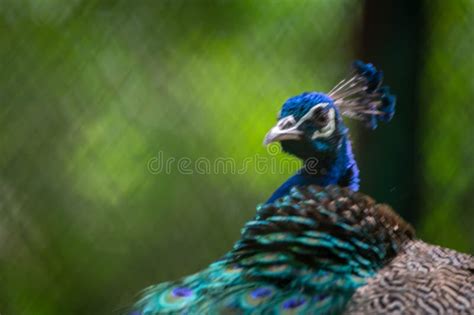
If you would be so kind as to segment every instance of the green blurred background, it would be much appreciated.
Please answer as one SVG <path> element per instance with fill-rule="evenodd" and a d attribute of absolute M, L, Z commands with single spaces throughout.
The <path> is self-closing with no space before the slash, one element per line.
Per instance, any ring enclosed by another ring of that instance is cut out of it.
<path fill-rule="evenodd" d="M 306 90 L 327 91 L 348 73 L 350 63 L 357 57 L 374 63 L 386 72 L 386 81 L 398 96 L 397 114 L 390 124 L 381 126 L 375 132 L 364 130 L 358 123 L 350 123 L 362 177 L 362 190 L 391 205 L 415 225 L 422 239 L 470 253 L 474 252 L 474 203 L 470 191 L 474 184 L 474 133 L 471 126 L 474 115 L 474 0 L 400 1 L 311 0 L 303 1 L 185 1 L 3 0 L 0 5 L 0 314 L 112 314 L 132 301 L 138 291 L 150 284 L 179 277 L 198 270 L 227 251 L 238 236 L 241 225 L 254 214 L 256 204 L 263 201 L 290 173 L 260 174 L 251 167 L 243 174 L 151 174 L 146 164 L 161 151 L 165 157 L 209 158 L 232 157 L 239 163 L 254 154 L 268 155 L 261 141 L 285 99 Z"/>

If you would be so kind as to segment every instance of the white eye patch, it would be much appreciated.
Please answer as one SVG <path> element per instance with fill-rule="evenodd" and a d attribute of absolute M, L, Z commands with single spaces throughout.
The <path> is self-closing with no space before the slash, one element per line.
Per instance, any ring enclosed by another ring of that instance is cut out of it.
<path fill-rule="evenodd" d="M 293 133 L 296 134 L 302 134 L 298 129 L 304 122 L 312 120 L 316 111 L 329 105 L 329 103 L 321 103 L 314 106 L 300 119 L 296 123 L 296 121 L 293 115 L 288 116 L 281 119 L 273 129 L 275 129 L 279 132 L 283 132 L 287 134 Z M 314 132 L 311 139 L 322 138 L 326 138 L 330 136 L 336 130 L 335 111 L 332 107 L 328 112 L 328 123 L 322 128 Z"/>
<path fill-rule="evenodd" d="M 321 129 L 314 132 L 311 138 L 313 139 L 322 138 L 326 138 L 330 136 L 336 130 L 335 112 L 334 108 L 331 108 L 328 113 L 328 123 Z M 297 124 L 292 127 L 295 129 L 297 128 L 305 121 L 313 119 L 314 112 L 329 105 L 329 103 L 320 103 L 311 108 L 298 122 Z M 290 116 L 293 121 L 294 122 L 293 116 Z"/>
<path fill-rule="evenodd" d="M 312 139 L 321 138 L 326 138 L 330 136 L 335 130 L 336 129 L 335 112 L 334 108 L 331 108 L 328 113 L 328 123 L 324 127 L 319 130 L 317 130 L 313 133 L 312 138 Z"/>
<path fill-rule="evenodd" d="M 330 104 L 328 103 L 321 103 L 314 106 L 299 120 L 298 125 L 298 126 L 302 124 L 304 122 L 313 118 L 314 114 L 314 112 L 318 110 L 319 109 L 327 107 Z"/>
<path fill-rule="evenodd" d="M 282 129 L 287 129 L 294 126 L 296 122 L 293 116 L 294 115 L 290 115 L 290 116 L 285 117 L 278 121 L 277 126 L 278 128 L 284 130 Z"/>

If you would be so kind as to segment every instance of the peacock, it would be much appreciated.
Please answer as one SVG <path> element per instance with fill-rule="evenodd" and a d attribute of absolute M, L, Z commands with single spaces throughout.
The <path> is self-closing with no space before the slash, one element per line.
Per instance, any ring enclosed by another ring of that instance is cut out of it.
<path fill-rule="evenodd" d="M 343 116 L 361 120 L 370 128 L 376 128 L 379 122 L 387 122 L 394 116 L 395 98 L 382 83 L 383 74 L 371 64 L 357 61 L 353 65 L 353 72 L 328 93 L 308 92 L 289 98 L 282 106 L 277 123 L 264 138 L 264 144 L 279 141 L 283 150 L 304 160 L 302 168 L 279 187 L 266 202 L 258 206 L 255 217 L 244 225 L 240 238 L 229 252 L 202 271 L 175 281 L 158 284 L 145 289 L 129 314 L 134 315 L 173 314 L 474 314 L 474 260 L 472 256 L 426 243 L 416 238 L 414 229 L 387 205 L 379 203 L 359 191 L 359 170 L 352 151 L 348 130 L 343 121 Z"/>

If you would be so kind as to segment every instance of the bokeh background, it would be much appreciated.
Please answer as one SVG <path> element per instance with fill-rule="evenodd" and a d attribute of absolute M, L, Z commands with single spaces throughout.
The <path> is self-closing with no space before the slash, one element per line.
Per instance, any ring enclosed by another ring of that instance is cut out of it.
<path fill-rule="evenodd" d="M 472 254 L 474 250 L 474 204 L 471 191 L 474 184 L 474 134 L 472 126 L 474 115 L 474 0 L 399 1 L 313 0 L 243 1 L 2 0 L 0 8 L 0 314 L 112 314 L 133 301 L 136 293 L 146 286 L 197 271 L 227 251 L 238 237 L 241 225 L 253 216 L 256 204 L 265 200 L 290 173 L 260 174 L 251 167 L 243 174 L 151 174 L 146 164 L 161 151 L 165 157 L 209 158 L 232 157 L 239 163 L 249 156 L 268 154 L 262 146 L 262 138 L 275 119 L 277 111 L 286 98 L 304 91 L 327 91 L 347 74 L 354 58 L 370 61 L 385 71 L 386 80 L 398 97 L 397 114 L 391 123 L 369 132 L 356 123 L 350 123 L 357 157 L 362 173 L 362 190 L 392 205 L 417 228 L 420 238 Z"/>

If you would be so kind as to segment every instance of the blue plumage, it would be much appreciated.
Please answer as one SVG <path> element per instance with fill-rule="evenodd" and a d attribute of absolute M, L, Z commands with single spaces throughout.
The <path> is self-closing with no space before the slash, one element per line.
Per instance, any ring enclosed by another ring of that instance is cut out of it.
<path fill-rule="evenodd" d="M 298 120 L 302 118 L 314 105 L 322 103 L 328 103 L 333 104 L 333 101 L 330 97 L 323 93 L 313 92 L 306 92 L 299 95 L 289 98 L 283 105 L 278 118 L 279 119 L 292 115 Z"/>
<path fill-rule="evenodd" d="M 354 191 L 359 190 L 359 172 L 351 147 L 351 142 L 346 138 L 337 149 L 334 157 L 329 156 L 324 160 L 318 161 L 313 171 L 306 165 L 281 185 L 271 196 L 267 201 L 268 204 L 288 194 L 291 188 L 297 186 L 301 186 L 316 185 L 320 186 L 337 185 L 348 187 Z"/>
<path fill-rule="evenodd" d="M 370 63 L 364 63 L 360 60 L 356 60 L 353 64 L 353 68 L 354 68 L 357 74 L 364 76 L 367 80 L 367 86 L 366 93 L 372 93 L 377 90 L 380 86 L 382 82 L 383 76 L 383 72 L 378 70 Z"/>
<path fill-rule="evenodd" d="M 395 112 L 395 109 L 396 99 L 394 95 L 390 94 L 390 90 L 388 86 L 384 86 L 379 89 L 382 95 L 381 99 L 382 103 L 380 110 L 383 114 L 379 116 L 379 120 L 386 122 L 390 121 L 393 117 Z"/>

